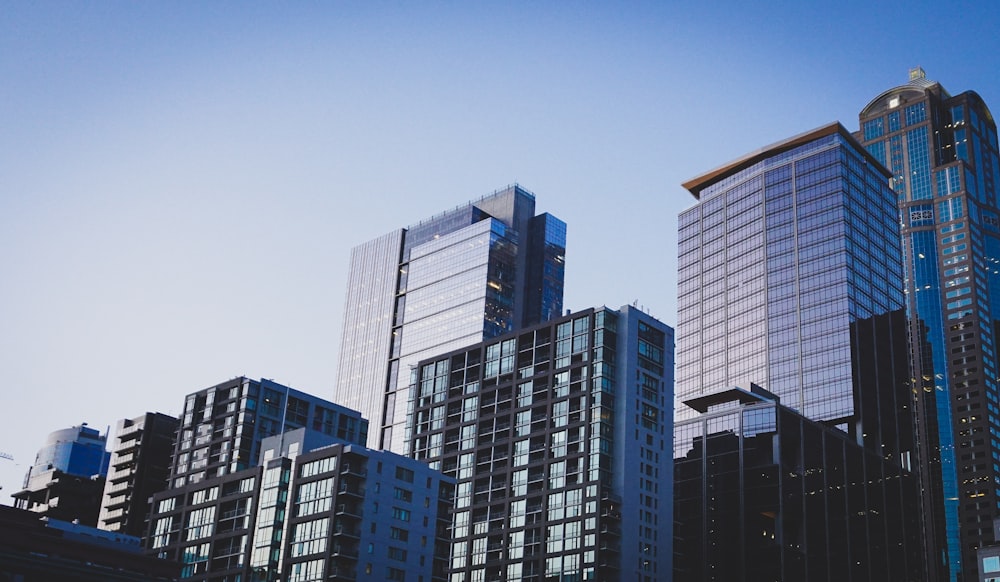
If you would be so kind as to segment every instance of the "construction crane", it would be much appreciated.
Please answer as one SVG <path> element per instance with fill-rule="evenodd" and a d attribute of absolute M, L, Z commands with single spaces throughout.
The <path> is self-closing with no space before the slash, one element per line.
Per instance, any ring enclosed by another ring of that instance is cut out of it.
<path fill-rule="evenodd" d="M 0 459 L 4 459 L 12 461 L 14 461 L 14 457 L 10 454 L 0 451 Z"/>

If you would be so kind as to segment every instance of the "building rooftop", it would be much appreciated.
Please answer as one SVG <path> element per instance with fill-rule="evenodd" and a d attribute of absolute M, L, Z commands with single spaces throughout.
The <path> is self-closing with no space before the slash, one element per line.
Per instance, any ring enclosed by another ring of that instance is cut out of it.
<path fill-rule="evenodd" d="M 764 147 L 747 154 L 699 176 L 682 183 L 682 186 L 698 199 L 700 199 L 702 190 L 740 171 L 750 167 L 759 162 L 815 140 L 831 135 L 838 134 L 846 140 L 856 145 L 856 147 L 874 167 L 878 168 L 887 178 L 892 175 L 872 156 L 860 145 L 849 131 L 840 122 L 833 122 L 828 124 Z"/>

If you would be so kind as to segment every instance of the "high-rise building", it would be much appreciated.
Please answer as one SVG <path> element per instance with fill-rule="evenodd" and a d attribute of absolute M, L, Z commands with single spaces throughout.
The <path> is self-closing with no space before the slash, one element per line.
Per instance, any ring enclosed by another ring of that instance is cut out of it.
<path fill-rule="evenodd" d="M 306 427 L 348 442 L 364 444 L 368 423 L 358 412 L 266 379 L 254 380 L 244 377 L 238 377 L 212 387 L 190 394 L 186 397 L 171 464 L 170 487 L 176 487 L 256 466 L 262 439 L 297 428 Z"/>
<path fill-rule="evenodd" d="M 413 389 L 412 456 L 457 479 L 450 581 L 633 580 L 647 582 L 670 579 L 672 567 L 672 446 L 673 330 L 640 310 L 626 306 L 617 311 L 605 308 L 585 310 L 419 362 Z"/>
<path fill-rule="evenodd" d="M 535 196 L 515 184 L 483 198 L 355 247 L 351 255 L 335 400 L 357 410 L 374 424 L 368 436 L 368 447 L 405 452 L 407 401 L 411 369 L 418 361 L 560 315 L 562 303 L 566 224 L 548 214 L 535 215 Z"/>
<path fill-rule="evenodd" d="M 836 122 L 770 146 L 683 184 L 699 201 L 679 216 L 678 253 L 677 394 L 678 403 L 734 386 L 757 384 L 780 398 L 781 403 L 811 419 L 840 427 L 861 443 L 901 463 L 911 463 L 913 444 L 909 389 L 899 240 L 894 199 L 881 168 Z M 687 406 L 677 406 L 678 419 L 692 418 L 698 414 Z"/>
<path fill-rule="evenodd" d="M 98 523 L 99 528 L 141 538 L 146 532 L 149 513 L 149 497 L 167 487 L 171 462 L 178 425 L 178 419 L 161 413 L 148 413 L 138 418 L 120 420 L 117 425 Z"/>
<path fill-rule="evenodd" d="M 676 491 L 677 572 L 684 580 L 722 580 L 729 574 L 746 571 L 741 580 L 920 580 L 924 566 L 916 511 L 915 444 L 899 232 L 895 202 L 884 168 L 837 122 L 758 150 L 684 184 L 699 202 L 679 216 L 676 445 L 677 474 Z M 808 511 L 801 495 L 814 496 L 828 512 L 852 511 L 845 524 L 822 511 Z M 829 540 L 849 533 L 849 545 L 833 548 Z M 861 477 L 866 487 L 843 487 Z M 758 563 L 766 555 L 777 562 Z"/>
<path fill-rule="evenodd" d="M 981 97 L 971 90 L 952 97 L 939 83 L 930 81 L 919 67 L 911 71 L 909 82 L 882 92 L 861 111 L 859 138 L 869 153 L 889 169 L 902 225 L 907 311 L 910 321 L 910 348 L 917 399 L 923 465 L 925 505 L 932 508 L 926 528 L 936 569 L 946 581 L 975 580 L 976 549 L 995 542 L 992 523 L 1000 508 L 1000 394 L 997 383 L 997 335 L 1000 322 L 1000 214 L 997 197 L 999 174 L 996 124 Z"/>
<path fill-rule="evenodd" d="M 96 526 L 110 455 L 105 449 L 107 435 L 103 435 L 85 424 L 52 432 L 38 453 L 34 464 L 26 474 L 23 489 L 13 495 L 16 507 L 33 511 L 51 518 L 80 523 L 89 526 Z"/>
<path fill-rule="evenodd" d="M 363 581 L 406 580 L 444 581 L 450 545 L 449 532 L 454 482 L 420 462 L 385 451 L 373 451 L 309 429 L 301 428 L 263 439 L 259 466 L 203 480 L 156 494 L 148 544 L 149 552 L 161 558 L 182 563 L 181 578 L 195 581 L 354 580 Z"/>

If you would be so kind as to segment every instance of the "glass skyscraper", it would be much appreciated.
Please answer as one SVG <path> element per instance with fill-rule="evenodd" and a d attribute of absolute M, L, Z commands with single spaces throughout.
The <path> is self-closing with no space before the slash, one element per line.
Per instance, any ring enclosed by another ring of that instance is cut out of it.
<path fill-rule="evenodd" d="M 996 349 L 997 327 L 1000 322 L 1000 212 L 997 199 L 998 153 L 996 124 L 984 101 L 971 90 L 953 97 L 919 68 L 911 71 L 909 82 L 879 94 L 861 112 L 859 138 L 869 152 L 890 170 L 892 188 L 899 207 L 905 266 L 907 310 L 911 327 L 910 348 L 917 402 L 924 475 L 924 504 L 931 508 L 927 529 L 938 575 L 952 581 L 975 579 L 976 549 L 994 541 L 992 520 L 1000 508 L 1000 417 Z"/>
<path fill-rule="evenodd" d="M 884 168 L 837 122 L 762 149 L 684 184 L 699 202 L 679 216 L 676 440 L 678 557 L 675 572 L 691 580 L 841 580 L 915 580 L 923 569 L 914 477 L 910 474 L 915 448 L 899 231 L 895 202 Z M 827 542 L 846 533 L 852 537 L 849 546 L 835 548 Z M 705 556 L 725 556 L 718 569 L 705 568 Z M 857 478 L 869 485 L 843 490 Z M 808 503 L 796 494 L 824 500 L 823 504 Z M 741 578 L 725 577 L 724 572 L 744 572 Z M 850 523 L 841 523 L 845 510 L 851 513 Z M 819 472 L 833 480 L 811 478 Z M 768 555 L 777 562 L 762 566 Z"/>
<path fill-rule="evenodd" d="M 418 361 L 560 315 L 562 304 L 566 224 L 548 214 L 535 215 L 535 196 L 516 184 L 473 202 L 354 247 L 351 257 L 335 400 L 362 413 L 372 423 L 367 446 L 405 453 L 405 430 L 411 369 Z"/>
<path fill-rule="evenodd" d="M 842 428 L 860 442 L 906 465 L 913 451 L 906 352 L 899 234 L 893 197 L 880 167 L 839 124 L 831 124 L 772 146 L 684 184 L 700 202 L 680 214 L 678 248 L 677 402 L 733 386 L 760 385 L 780 398 L 781 403 L 812 419 Z M 694 411 L 678 406 L 678 419 L 695 417 Z"/>

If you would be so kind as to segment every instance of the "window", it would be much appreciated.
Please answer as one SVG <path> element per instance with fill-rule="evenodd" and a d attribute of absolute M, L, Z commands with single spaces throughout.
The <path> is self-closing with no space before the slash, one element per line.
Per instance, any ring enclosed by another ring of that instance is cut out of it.
<path fill-rule="evenodd" d="M 274 417 L 278 417 L 282 398 L 281 393 L 271 389 L 267 388 L 263 390 L 264 396 L 260 409 L 262 413 Z"/>
<path fill-rule="evenodd" d="M 394 487 L 394 493 L 393 491 L 394 498 L 406 502 L 412 502 L 412 491 L 404 489 L 398 487 Z"/>
<path fill-rule="evenodd" d="M 300 468 L 300 477 L 308 477 L 322 473 L 330 472 L 335 469 L 337 457 L 328 457 L 320 460 L 305 463 Z"/>
<path fill-rule="evenodd" d="M 288 398 L 285 417 L 287 423 L 296 427 L 301 427 L 306 425 L 309 409 L 309 404 L 305 401 L 289 396 Z"/>
<path fill-rule="evenodd" d="M 337 415 L 335 411 L 318 406 L 315 406 L 312 427 L 314 429 L 328 435 L 333 435 L 337 426 L 336 419 Z"/>
<path fill-rule="evenodd" d="M 334 478 L 329 478 L 318 481 L 305 483 L 299 487 L 296 496 L 294 510 L 294 515 L 301 516 L 317 513 L 329 510 L 332 505 L 334 482 Z"/>
<path fill-rule="evenodd" d="M 322 518 L 322 519 L 295 524 L 292 534 L 291 553 L 292 557 L 296 557 L 325 551 L 329 528 L 329 518 Z"/>
<path fill-rule="evenodd" d="M 926 119 L 926 112 L 925 103 L 921 102 L 909 106 L 905 108 L 905 121 L 907 126 L 922 122 Z"/>
<path fill-rule="evenodd" d="M 209 555 L 210 543 L 204 543 L 199 545 L 184 548 L 182 556 L 182 563 L 184 564 L 181 575 L 182 578 L 191 577 L 197 574 L 206 572 Z"/>
<path fill-rule="evenodd" d="M 397 467 L 395 472 L 396 478 L 409 483 L 413 483 L 414 479 L 414 473 L 412 470 L 406 469 L 402 467 Z"/>
<path fill-rule="evenodd" d="M 407 557 L 407 551 L 404 549 L 390 546 L 387 552 L 388 558 L 393 560 L 406 562 Z"/>
<path fill-rule="evenodd" d="M 984 557 L 982 563 L 983 567 L 982 569 L 984 573 L 1000 572 L 1000 556 Z"/>
<path fill-rule="evenodd" d="M 177 499 L 175 496 L 170 498 L 164 499 L 159 502 L 157 510 L 158 513 L 163 513 L 174 510 L 176 507 L 176 503 Z"/>
<path fill-rule="evenodd" d="M 390 538 L 396 540 L 404 541 L 408 541 L 408 530 L 395 527 L 391 527 L 390 532 Z"/>
<path fill-rule="evenodd" d="M 212 506 L 193 511 L 188 514 L 188 528 L 186 532 L 185 540 L 194 540 L 212 535 L 216 506 Z"/>
<path fill-rule="evenodd" d="M 410 521 L 410 511 L 408 510 L 396 507 L 393 507 L 392 514 L 393 519 L 406 522 Z"/>
<path fill-rule="evenodd" d="M 292 564 L 290 573 L 289 582 L 309 582 L 323 580 L 324 560 L 313 560 L 311 561 Z"/>
<path fill-rule="evenodd" d="M 212 487 L 197 491 L 192 494 L 191 504 L 194 505 L 217 499 L 219 490 L 218 487 Z"/>
<path fill-rule="evenodd" d="M 881 117 L 864 122 L 864 138 L 866 141 L 880 137 L 884 134 L 883 118 Z"/>

